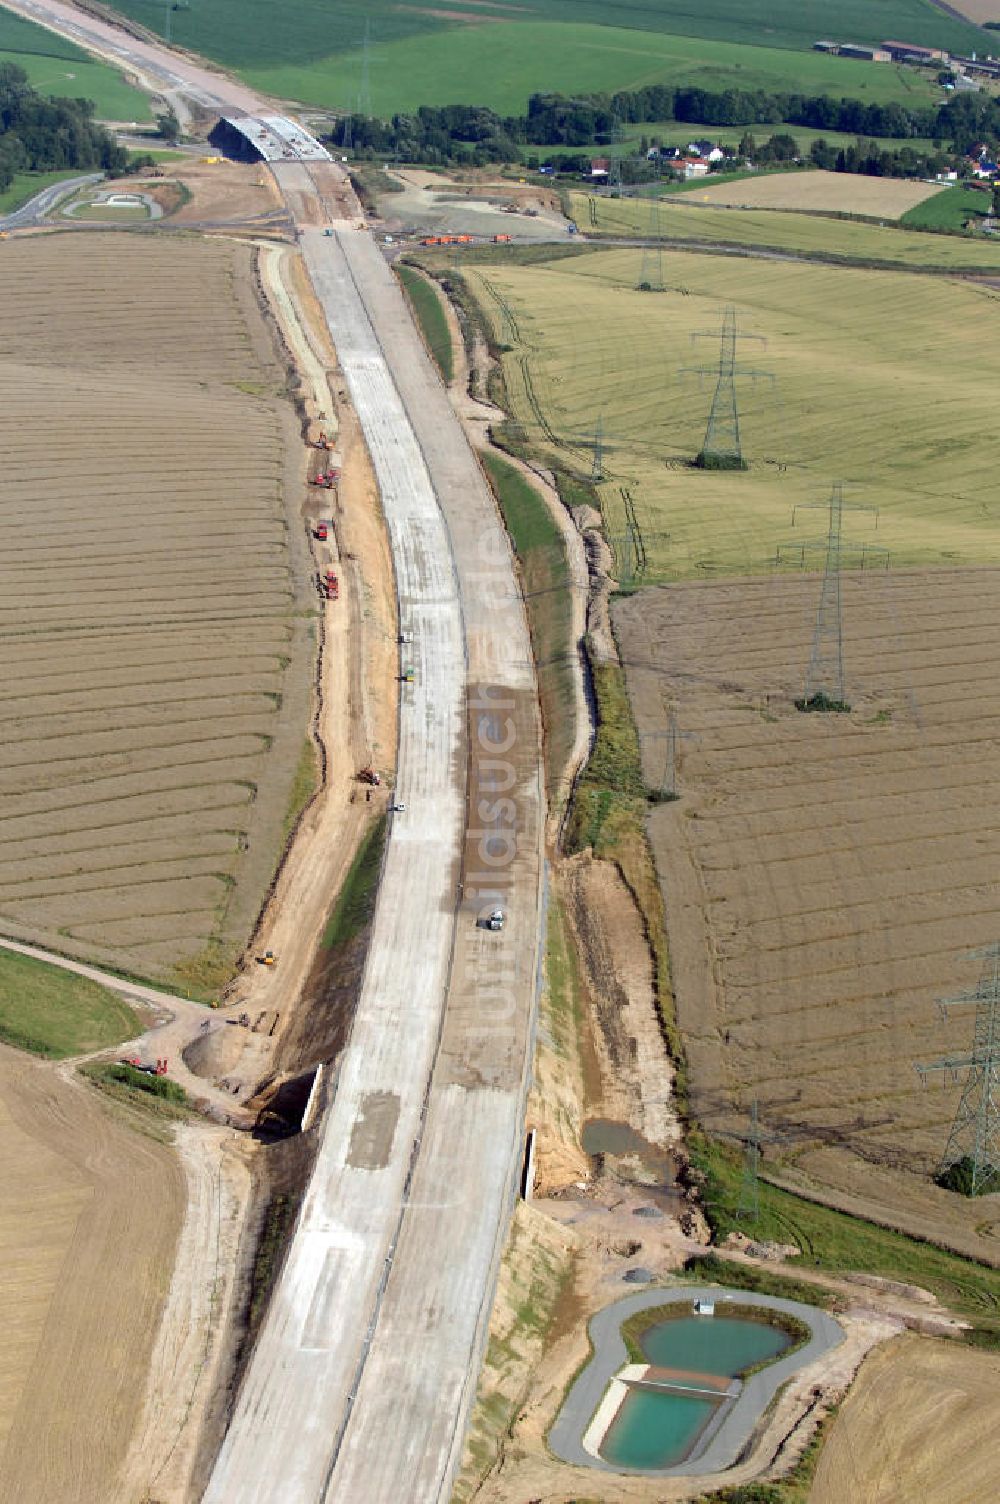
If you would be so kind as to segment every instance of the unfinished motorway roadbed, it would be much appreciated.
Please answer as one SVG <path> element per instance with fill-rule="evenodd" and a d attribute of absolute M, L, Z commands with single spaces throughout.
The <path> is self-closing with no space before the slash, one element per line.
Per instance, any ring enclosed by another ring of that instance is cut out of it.
<path fill-rule="evenodd" d="M 307 1196 L 205 1498 L 208 1504 L 323 1500 L 427 1503 L 448 1498 L 478 1373 L 499 1261 L 518 1180 L 538 962 L 544 803 L 534 666 L 509 545 L 491 495 L 425 352 L 390 272 L 368 234 L 302 229 L 301 247 L 377 470 L 392 545 L 403 634 L 401 665 L 415 674 L 402 688 L 397 798 L 406 808 L 393 816 L 362 991 Z M 499 935 L 476 922 L 499 902 L 508 916 Z"/>

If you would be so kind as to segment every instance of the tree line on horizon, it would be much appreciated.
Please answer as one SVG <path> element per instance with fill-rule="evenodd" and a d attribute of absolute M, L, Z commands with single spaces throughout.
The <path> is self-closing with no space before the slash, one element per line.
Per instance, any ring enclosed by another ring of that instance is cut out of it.
<path fill-rule="evenodd" d="M 130 154 L 115 142 L 109 133 L 94 121 L 94 105 L 90 100 L 41 96 L 30 84 L 27 73 L 13 63 L 0 63 L 0 192 L 8 188 L 17 174 L 28 171 L 89 170 L 100 169 L 118 174 L 126 170 Z"/>
<path fill-rule="evenodd" d="M 422 106 L 413 114 L 395 114 L 388 120 L 353 113 L 338 121 L 329 139 L 339 148 L 349 145 L 360 154 L 392 156 L 404 162 L 452 163 L 473 166 L 517 160 L 524 146 L 598 147 L 614 143 L 625 124 L 674 121 L 701 126 L 751 126 L 786 123 L 815 131 L 836 131 L 867 140 L 931 139 L 936 157 L 947 150 L 962 156 L 978 143 L 1000 147 L 1000 99 L 986 94 L 963 93 L 936 107 L 909 109 L 897 103 L 867 104 L 855 99 L 731 89 L 721 91 L 653 85 L 639 90 L 574 97 L 539 93 L 531 96 L 524 116 L 501 116 L 486 107 L 470 105 Z M 908 162 L 932 155 L 913 147 Z M 884 173 L 889 165 L 884 151 L 878 157 Z M 895 152 L 902 168 L 906 147 Z"/>

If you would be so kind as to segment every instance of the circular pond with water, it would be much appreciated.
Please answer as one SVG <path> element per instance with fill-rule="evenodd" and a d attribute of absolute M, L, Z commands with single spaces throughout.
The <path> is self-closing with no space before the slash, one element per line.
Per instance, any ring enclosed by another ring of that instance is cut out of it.
<path fill-rule="evenodd" d="M 838 1344 L 845 1334 L 827 1313 L 799 1303 L 716 1287 L 647 1289 L 597 1313 L 589 1327 L 595 1353 L 570 1390 L 548 1438 L 553 1451 L 565 1461 L 617 1472 L 671 1474 L 723 1471 L 735 1461 L 774 1394 L 793 1372 Z"/>

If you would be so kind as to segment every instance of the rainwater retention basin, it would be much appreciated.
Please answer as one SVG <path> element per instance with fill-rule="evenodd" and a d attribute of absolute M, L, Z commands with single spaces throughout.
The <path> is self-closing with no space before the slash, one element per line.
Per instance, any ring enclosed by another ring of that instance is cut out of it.
<path fill-rule="evenodd" d="M 689 1286 L 647 1290 L 599 1311 L 589 1326 L 595 1354 L 569 1391 L 548 1438 L 553 1452 L 566 1461 L 617 1473 L 696 1474 L 723 1470 L 734 1463 L 774 1394 L 791 1374 L 841 1342 L 844 1332 L 827 1313 L 799 1303 L 718 1288 Z"/>

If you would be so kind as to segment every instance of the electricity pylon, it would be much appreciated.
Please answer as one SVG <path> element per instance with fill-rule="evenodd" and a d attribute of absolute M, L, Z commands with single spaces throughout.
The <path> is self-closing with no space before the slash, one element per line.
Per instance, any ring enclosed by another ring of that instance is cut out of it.
<path fill-rule="evenodd" d="M 845 713 L 851 708 L 845 699 L 841 581 L 842 558 L 845 548 L 843 541 L 843 484 L 838 482 L 833 484 L 829 500 L 825 505 L 828 511 L 824 572 L 815 624 L 812 648 L 806 675 L 803 699 L 796 702 L 797 707 L 806 711 L 820 709 Z M 881 555 L 888 566 L 888 550 L 865 544 L 865 554 Z M 874 512 L 877 527 L 878 509 L 863 506 L 847 505 L 846 510 Z M 810 543 L 805 542 L 800 545 L 803 553 Z"/>
<path fill-rule="evenodd" d="M 944 1017 L 954 1007 L 973 1006 L 975 1010 L 974 1042 L 971 1052 L 946 1057 L 916 1068 L 921 1077 L 947 1070 L 956 1081 L 961 1071 L 966 1073 L 961 1099 L 939 1167 L 940 1175 L 966 1159 L 971 1165 L 971 1195 L 1000 1188 L 1000 942 L 995 942 L 970 954 L 986 961 L 976 988 L 938 1001 Z"/>
<path fill-rule="evenodd" d="M 662 771 L 658 783 L 653 784 L 662 800 L 667 801 L 677 799 L 677 764 L 678 742 L 688 740 L 698 740 L 696 733 L 679 731 L 675 712 L 664 704 L 666 716 L 666 728 L 639 732 L 641 747 L 652 746 L 655 750 L 662 746 L 663 754 Z"/>
<path fill-rule="evenodd" d="M 604 481 L 606 477 L 604 466 L 603 414 L 598 414 L 595 425 L 593 441 L 593 455 L 591 467 L 590 480 L 593 485 Z"/>
<path fill-rule="evenodd" d="M 661 292 L 665 290 L 663 275 L 663 251 L 660 224 L 660 206 L 658 197 L 653 197 L 650 202 L 650 222 L 649 231 L 650 239 L 644 246 L 639 279 L 636 290 Z"/>
<path fill-rule="evenodd" d="M 766 343 L 761 336 L 748 335 L 738 330 L 735 309 L 729 306 L 724 310 L 721 331 L 697 331 L 692 336 L 693 341 L 703 338 L 719 339 L 719 357 L 717 366 L 688 368 L 700 376 L 715 375 L 716 383 L 704 441 L 695 463 L 701 468 L 717 470 L 745 470 L 747 466 L 742 453 L 736 389 L 736 380 L 741 378 L 774 380 L 769 373 L 748 369 L 737 370 L 736 363 L 738 341 L 752 339 L 762 344 Z"/>

